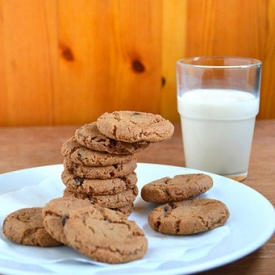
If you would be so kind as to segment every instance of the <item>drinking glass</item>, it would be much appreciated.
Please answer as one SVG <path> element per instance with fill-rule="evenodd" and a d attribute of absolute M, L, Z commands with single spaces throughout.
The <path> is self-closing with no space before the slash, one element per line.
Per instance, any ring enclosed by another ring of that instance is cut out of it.
<path fill-rule="evenodd" d="M 250 58 L 241 57 L 219 56 L 209 57 L 196 57 L 181 59 L 176 63 L 177 79 L 177 105 L 180 116 L 181 122 L 186 167 L 202 170 L 225 176 L 240 181 L 247 177 L 251 149 L 254 130 L 255 118 L 259 111 L 260 88 L 262 63 L 258 60 Z"/>

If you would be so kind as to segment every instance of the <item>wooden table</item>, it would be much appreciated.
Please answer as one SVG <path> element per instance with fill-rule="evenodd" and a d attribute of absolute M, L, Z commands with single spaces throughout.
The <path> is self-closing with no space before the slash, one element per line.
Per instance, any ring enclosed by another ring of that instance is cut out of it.
<path fill-rule="evenodd" d="M 55 126 L 51 127 L 29 127 L 7 128 L 0 128 L 0 173 L 3 173 L 20 169 L 38 166 L 48 165 L 61 163 L 63 158 L 60 152 L 61 144 L 66 140 L 73 135 L 78 126 Z M 262 194 L 275 206 L 275 120 L 268 121 L 257 121 L 256 124 L 248 178 L 243 181 L 243 183 L 253 188 Z M 275 271 L 275 237 L 273 236 L 264 246 L 251 254 L 235 262 L 219 268 L 201 273 L 205 275 L 226 274 L 273 275 Z M 180 166 L 184 166 L 183 148 L 182 143 L 180 125 L 175 123 L 175 133 L 171 139 L 165 142 L 151 145 L 149 149 L 137 155 L 139 162 L 166 164 Z M 1 182 L 0 184 L 0 194 L 1 192 Z"/>

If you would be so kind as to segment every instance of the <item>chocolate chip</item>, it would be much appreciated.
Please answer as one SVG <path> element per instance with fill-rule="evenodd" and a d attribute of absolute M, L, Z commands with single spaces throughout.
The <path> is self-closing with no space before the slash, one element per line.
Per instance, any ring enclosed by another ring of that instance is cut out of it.
<path fill-rule="evenodd" d="M 164 208 L 164 210 L 167 214 L 170 210 L 170 208 L 167 204 Z"/>
<path fill-rule="evenodd" d="M 74 184 L 77 186 L 81 186 L 83 184 L 84 180 L 83 178 L 79 177 L 75 177 L 74 180 Z"/>
<path fill-rule="evenodd" d="M 63 215 L 62 218 L 61 223 L 62 221 L 62 227 L 64 227 L 66 222 L 68 218 L 68 216 L 67 215 Z"/>

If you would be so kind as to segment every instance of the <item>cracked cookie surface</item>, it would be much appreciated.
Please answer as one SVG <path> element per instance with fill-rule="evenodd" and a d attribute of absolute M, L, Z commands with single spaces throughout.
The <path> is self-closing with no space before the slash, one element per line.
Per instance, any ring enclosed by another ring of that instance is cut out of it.
<path fill-rule="evenodd" d="M 67 197 L 73 197 L 81 199 L 87 199 L 91 201 L 91 203 L 101 205 L 99 206 L 110 208 L 119 208 L 133 203 L 136 198 L 138 194 L 138 188 L 136 185 L 131 188 L 125 190 L 119 193 L 111 195 L 91 195 L 77 192 L 73 192 L 67 188 L 64 189 L 64 196 Z"/>
<path fill-rule="evenodd" d="M 66 158 L 65 157 L 63 163 L 65 167 L 65 168 L 75 175 L 83 178 L 92 179 L 109 179 L 118 177 L 122 177 L 128 175 L 133 172 L 136 168 L 137 166 L 135 157 L 133 160 L 132 160 L 126 163 L 115 164 L 108 166 L 93 166 L 95 167 L 81 165 L 73 162 Z"/>
<path fill-rule="evenodd" d="M 131 143 L 119 141 L 110 138 L 100 133 L 97 127 L 97 122 L 91 122 L 93 123 L 83 125 L 75 131 L 75 136 L 77 140 L 81 145 L 93 150 L 98 151 L 102 151 L 107 152 L 111 154 L 134 154 L 143 150 L 149 147 L 150 143 L 146 142 L 137 142 Z"/>
<path fill-rule="evenodd" d="M 135 172 L 125 176 L 116 178 L 108 179 L 87 179 L 76 176 L 69 171 L 65 169 L 62 173 L 62 180 L 64 184 L 70 191 L 90 195 L 110 195 L 118 193 L 130 188 L 137 184 L 137 177 Z"/>
<path fill-rule="evenodd" d="M 42 213 L 44 218 L 43 223 L 48 233 L 54 238 L 64 244 L 67 244 L 66 237 L 63 232 L 63 228 L 62 221 L 63 217 L 68 215 L 70 211 L 83 208 L 91 207 L 92 203 L 88 200 L 80 199 L 69 197 L 59 197 L 61 198 L 56 198 L 49 201 L 43 208 Z"/>
<path fill-rule="evenodd" d="M 42 208 L 38 207 L 34 207 L 30 208 L 23 208 L 13 212 L 8 215 L 5 219 L 3 223 L 3 232 L 6 237 L 12 241 L 21 244 L 33 246 L 50 247 L 58 246 L 62 245 L 62 243 L 53 238 L 46 230 L 43 224 Z"/>
<path fill-rule="evenodd" d="M 120 155 L 110 154 L 106 152 L 101 152 L 92 150 L 87 148 L 83 146 L 78 143 L 75 137 L 72 137 L 66 141 L 62 144 L 61 151 L 62 155 L 70 160 L 75 163 L 87 166 L 106 166 L 115 164 L 120 163 L 125 163 L 130 161 L 134 159 L 134 155 L 130 154 L 125 155 L 127 154 Z"/>
<path fill-rule="evenodd" d="M 203 174 L 184 174 L 180 175 L 177 175 L 172 178 L 169 177 L 165 177 L 146 184 L 142 187 L 141 192 L 141 196 L 145 201 L 150 202 L 162 203 L 165 202 L 181 201 L 185 199 L 201 195 L 211 188 L 213 185 L 213 181 L 211 177 L 207 175 Z"/>
<path fill-rule="evenodd" d="M 126 216 L 122 214 L 112 210 L 95 205 L 93 209 L 83 210 L 71 212 L 64 222 L 64 232 L 68 241 L 68 245 L 81 253 L 94 260 L 107 263 L 114 264 L 127 262 L 142 258 L 145 254 L 148 248 L 148 243 L 143 231 L 139 228 L 135 222 L 128 220 Z"/>
<path fill-rule="evenodd" d="M 148 217 L 148 221 L 151 228 L 161 233 L 175 235 L 187 235 L 194 234 L 210 230 L 223 225 L 229 217 L 229 212 L 226 205 L 222 202 L 217 200 L 205 198 L 196 198 L 196 199 L 177 202 L 168 203 L 157 207 L 149 213 Z"/>
<path fill-rule="evenodd" d="M 103 134 L 110 138 L 121 141 L 126 142 L 139 142 L 143 141 L 150 142 L 158 142 L 163 141 L 168 139 L 172 136 L 174 131 L 174 127 L 172 123 L 161 116 L 160 115 L 142 112 L 128 111 L 117 111 L 112 113 L 105 113 L 97 119 L 97 126 L 99 131 Z"/>

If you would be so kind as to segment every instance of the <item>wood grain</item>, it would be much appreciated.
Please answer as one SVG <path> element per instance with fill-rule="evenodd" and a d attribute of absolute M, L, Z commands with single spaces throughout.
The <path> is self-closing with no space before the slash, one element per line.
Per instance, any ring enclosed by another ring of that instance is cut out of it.
<path fill-rule="evenodd" d="M 1 1 L 1 19 L 0 26 L 2 41 L 0 48 L 1 69 L 0 70 L 0 94 L 1 110 L 0 125 L 35 125 L 52 124 L 53 120 L 52 113 L 53 108 L 52 101 L 52 96 L 55 91 L 53 83 L 56 76 L 57 77 L 54 64 L 56 57 L 55 53 L 56 27 L 55 1 L 29 1 L 20 0 L 16 1 Z"/>
<path fill-rule="evenodd" d="M 275 61 L 275 0 L 268 1 L 252 0 L 189 0 L 185 1 L 179 0 L 82 0 L 78 1 L 68 0 L 49 0 L 45 1 L 31 0 L 0 0 L 0 126 L 52 125 L 82 124 L 94 120 L 105 111 L 128 109 L 159 113 L 172 121 L 179 121 L 176 105 L 176 92 L 175 63 L 179 58 L 203 55 L 224 55 L 245 56 L 260 59 L 263 63 L 263 69 L 260 112 L 257 119 L 275 119 L 275 83 L 273 75 L 273 65 Z"/>
<path fill-rule="evenodd" d="M 104 112 L 119 109 L 141 110 L 146 111 L 159 112 L 160 90 L 161 83 L 160 72 L 161 57 L 160 59 L 161 43 L 160 26 L 161 18 L 156 16 L 162 11 L 156 1 L 132 1 L 80 1 L 76 3 L 69 1 L 61 1 L 59 9 L 60 31 L 60 40 L 59 44 L 60 50 L 60 88 L 63 92 L 58 94 L 56 99 L 58 112 L 56 114 L 57 124 L 77 123 L 81 121 L 90 121 L 95 119 Z"/>

